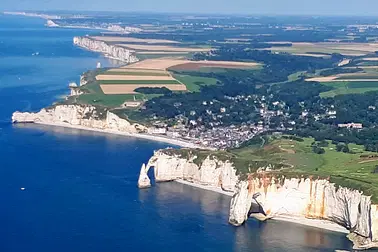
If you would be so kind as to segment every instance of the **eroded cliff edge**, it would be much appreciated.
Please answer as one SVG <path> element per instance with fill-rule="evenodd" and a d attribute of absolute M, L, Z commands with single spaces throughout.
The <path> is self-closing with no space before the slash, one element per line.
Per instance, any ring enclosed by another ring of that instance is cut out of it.
<path fill-rule="evenodd" d="M 134 52 L 123 47 L 115 45 L 107 44 L 106 42 L 95 40 L 91 38 L 87 37 L 74 37 L 73 39 L 73 43 L 78 46 L 83 48 L 94 52 L 98 52 L 103 54 L 107 57 L 128 63 L 133 63 L 139 61 L 139 60 L 134 53 Z"/>
<path fill-rule="evenodd" d="M 129 133 L 139 133 L 147 130 L 145 126 L 138 124 L 133 124 L 109 111 L 101 110 L 93 106 L 81 105 L 59 105 L 49 108 L 44 108 L 37 113 L 19 112 L 14 112 L 12 116 L 12 123 L 38 123 L 55 125 L 60 126 L 81 126 L 90 129 L 108 130 L 109 131 Z"/>
<path fill-rule="evenodd" d="M 189 150 L 180 153 L 167 149 L 156 151 L 148 162 L 147 166 L 142 166 L 138 186 L 144 188 L 151 186 L 150 181 L 147 175 L 149 169 L 154 168 L 154 174 L 156 182 L 179 180 L 185 180 L 197 185 L 213 187 L 223 191 L 233 192 L 230 208 L 229 222 L 236 226 L 242 225 L 250 216 L 258 213 L 266 219 L 278 217 L 283 218 L 300 218 L 324 220 L 330 221 L 346 228 L 351 233 L 347 236 L 354 244 L 354 249 L 365 249 L 378 247 L 378 206 L 371 203 L 370 197 L 359 191 L 337 186 L 326 179 L 300 178 L 288 178 L 270 175 L 266 172 L 255 173 L 246 176 L 238 176 L 233 163 L 227 160 L 222 160 L 218 157 L 214 156 L 199 157 Z"/>

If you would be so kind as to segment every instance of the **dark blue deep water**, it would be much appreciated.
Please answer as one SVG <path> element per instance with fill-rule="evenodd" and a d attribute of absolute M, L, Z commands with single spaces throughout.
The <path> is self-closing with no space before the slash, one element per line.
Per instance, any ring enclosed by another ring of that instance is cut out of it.
<path fill-rule="evenodd" d="M 111 63 L 97 55 L 72 46 L 72 36 L 83 35 L 90 31 L 44 28 L 44 20 L 0 15 L 0 252 L 17 252 L 150 251 L 292 251 L 333 251 L 337 249 L 350 249 L 350 244 L 342 234 L 286 223 L 271 221 L 262 224 L 252 220 L 240 228 L 236 228 L 226 223 L 230 198 L 177 183 L 164 183 L 146 190 L 137 190 L 136 183 L 141 163 L 147 161 L 154 149 L 166 147 L 166 145 L 148 141 L 75 130 L 31 125 L 26 126 L 9 124 L 11 113 L 16 110 L 35 111 L 50 104 L 62 95 L 67 94 L 67 82 L 77 81 L 81 72 L 95 67 L 97 60 L 106 65 Z M 38 51 L 38 56 L 31 56 Z M 21 191 L 22 186 L 27 190 Z"/>

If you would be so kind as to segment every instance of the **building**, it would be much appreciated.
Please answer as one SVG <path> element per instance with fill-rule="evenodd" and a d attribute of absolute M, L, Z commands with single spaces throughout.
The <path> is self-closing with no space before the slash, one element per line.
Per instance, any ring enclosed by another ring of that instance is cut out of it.
<path fill-rule="evenodd" d="M 141 105 L 141 102 L 137 101 L 129 101 L 124 103 L 123 102 L 122 107 L 135 107 L 133 108 L 138 107 Z"/>
<path fill-rule="evenodd" d="M 364 126 L 360 123 L 349 123 L 345 124 L 338 124 L 338 127 L 341 128 L 349 128 L 358 129 L 362 129 L 363 127 Z"/>
<path fill-rule="evenodd" d="M 126 108 L 127 107 L 134 107 L 132 108 L 138 107 L 143 103 L 141 102 L 136 100 L 136 98 L 134 95 L 133 101 L 125 101 L 122 105 L 122 107 Z"/>
<path fill-rule="evenodd" d="M 149 134 L 166 134 L 167 132 L 166 128 L 149 128 L 148 131 Z"/>

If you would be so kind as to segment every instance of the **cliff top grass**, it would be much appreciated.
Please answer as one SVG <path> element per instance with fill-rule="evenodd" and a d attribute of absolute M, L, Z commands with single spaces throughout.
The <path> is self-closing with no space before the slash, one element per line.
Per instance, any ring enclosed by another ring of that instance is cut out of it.
<path fill-rule="evenodd" d="M 207 156 L 225 161 L 228 160 L 232 162 L 237 170 L 238 174 L 245 178 L 247 174 L 256 172 L 260 168 L 270 168 L 265 172 L 278 176 L 284 175 L 287 177 L 300 177 L 327 178 L 338 185 L 363 191 L 365 195 L 371 195 L 373 203 L 378 203 L 378 175 L 377 171 L 378 161 L 378 154 L 376 153 L 365 151 L 363 146 L 354 144 L 348 144 L 350 153 L 338 152 L 336 145 L 328 141 L 323 144 L 324 154 L 317 154 L 313 152 L 313 147 L 314 139 L 310 138 L 301 138 L 289 136 L 261 137 L 252 145 L 226 151 L 212 151 L 202 150 L 174 149 L 164 150 L 169 154 L 175 154 L 185 158 L 198 156 L 193 162 L 200 165 Z"/>
<path fill-rule="evenodd" d="M 135 99 L 138 101 L 142 101 L 158 96 L 153 94 L 149 95 L 143 94 L 118 94 L 108 95 L 103 92 L 100 86 L 101 82 L 96 80 L 96 76 L 100 74 L 104 74 L 108 69 L 97 69 L 95 70 L 89 71 L 84 74 L 87 84 L 78 88 L 84 93 L 76 97 L 70 97 L 66 103 L 81 104 L 87 104 L 107 108 L 109 109 L 118 108 L 126 101 L 132 101 Z"/>

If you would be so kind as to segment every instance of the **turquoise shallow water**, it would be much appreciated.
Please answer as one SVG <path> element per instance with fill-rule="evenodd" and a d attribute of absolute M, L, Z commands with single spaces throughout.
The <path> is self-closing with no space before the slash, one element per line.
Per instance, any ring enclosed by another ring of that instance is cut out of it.
<path fill-rule="evenodd" d="M 105 65 L 110 63 L 98 55 L 72 47 L 72 36 L 85 34 L 90 31 L 44 28 L 44 20 L 20 17 L 0 16 L 0 225 L 0 252 L 119 251 L 333 251 L 337 249 L 350 249 L 350 244 L 342 234 L 276 221 L 261 223 L 250 219 L 245 226 L 235 228 L 227 223 L 229 197 L 175 183 L 163 183 L 146 190 L 137 190 L 136 183 L 141 162 L 146 162 L 155 149 L 166 147 L 166 145 L 149 141 L 62 128 L 33 125 L 10 125 L 10 115 L 14 110 L 35 111 L 50 104 L 68 91 L 67 86 L 68 81 L 77 81 L 82 72 L 95 66 L 98 60 Z M 38 57 L 31 55 L 39 51 Z M 27 190 L 21 191 L 22 186 Z"/>

